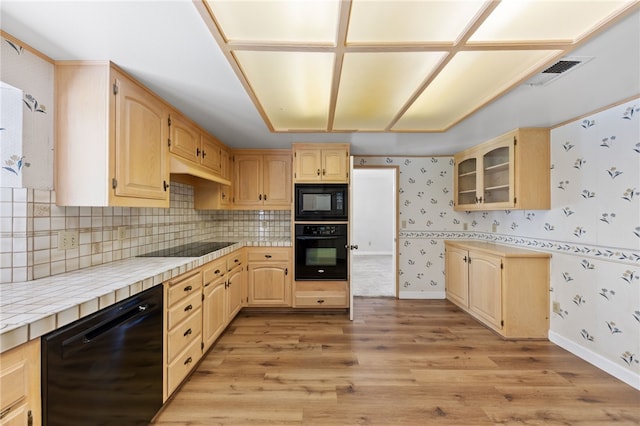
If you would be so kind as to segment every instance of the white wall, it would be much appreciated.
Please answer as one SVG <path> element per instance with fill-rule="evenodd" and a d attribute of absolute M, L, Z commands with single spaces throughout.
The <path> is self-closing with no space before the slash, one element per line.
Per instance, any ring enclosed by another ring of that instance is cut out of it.
<path fill-rule="evenodd" d="M 354 243 L 360 247 L 353 255 L 378 254 L 393 254 L 395 210 L 393 204 L 395 188 L 395 169 L 354 169 L 352 178 L 353 196 L 352 204 L 354 217 L 352 223 L 354 230 Z"/>

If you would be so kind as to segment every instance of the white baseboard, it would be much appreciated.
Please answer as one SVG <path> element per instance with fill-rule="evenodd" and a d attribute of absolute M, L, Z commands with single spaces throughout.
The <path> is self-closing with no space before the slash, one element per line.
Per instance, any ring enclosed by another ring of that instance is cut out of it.
<path fill-rule="evenodd" d="M 549 340 L 559 346 L 622 381 L 640 391 L 640 375 L 634 373 L 618 365 L 598 354 L 569 340 L 555 332 L 549 330 Z"/>
<path fill-rule="evenodd" d="M 382 255 L 389 256 L 393 255 L 393 252 L 389 252 L 383 251 L 385 252 L 367 251 L 362 251 L 358 250 L 352 252 L 354 256 L 376 255 Z"/>
<path fill-rule="evenodd" d="M 401 299 L 445 299 L 447 294 L 443 291 L 416 292 L 406 292 L 400 291 L 398 298 Z"/>

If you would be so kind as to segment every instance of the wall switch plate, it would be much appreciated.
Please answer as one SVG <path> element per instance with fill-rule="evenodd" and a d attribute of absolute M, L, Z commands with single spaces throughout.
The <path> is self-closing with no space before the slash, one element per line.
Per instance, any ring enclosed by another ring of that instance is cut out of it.
<path fill-rule="evenodd" d="M 121 241 L 127 238 L 127 228 L 123 226 L 121 226 L 117 228 L 117 240 Z"/>
<path fill-rule="evenodd" d="M 492 224 L 492 232 L 495 232 L 493 233 L 497 232 L 497 226 L 496 224 Z"/>
<path fill-rule="evenodd" d="M 78 248 L 79 236 L 78 231 L 58 231 L 58 249 L 65 250 Z"/>
<path fill-rule="evenodd" d="M 556 301 L 555 300 L 552 304 L 552 309 L 554 313 L 559 313 L 561 312 L 560 303 Z"/>

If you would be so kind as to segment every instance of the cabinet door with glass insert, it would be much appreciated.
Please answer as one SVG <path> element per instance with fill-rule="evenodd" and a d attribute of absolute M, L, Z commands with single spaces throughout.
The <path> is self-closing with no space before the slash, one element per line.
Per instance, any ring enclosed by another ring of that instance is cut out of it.
<path fill-rule="evenodd" d="M 477 184 L 477 160 L 475 155 L 455 155 L 455 173 L 456 179 L 454 179 L 455 203 L 455 208 L 462 210 L 473 207 L 478 203 Z"/>
<path fill-rule="evenodd" d="M 482 192 L 480 201 L 487 207 L 498 208 L 511 208 L 515 206 L 514 170 L 515 165 L 514 161 L 514 137 L 511 135 L 498 140 L 494 143 L 488 146 L 482 155 Z"/>

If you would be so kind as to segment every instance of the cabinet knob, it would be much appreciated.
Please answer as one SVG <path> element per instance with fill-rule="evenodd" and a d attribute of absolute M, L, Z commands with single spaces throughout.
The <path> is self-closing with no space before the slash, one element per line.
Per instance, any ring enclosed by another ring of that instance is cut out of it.
<path fill-rule="evenodd" d="M 327 175 L 326 174 L 326 170 L 324 168 L 322 171 L 323 176 Z"/>
<path fill-rule="evenodd" d="M 267 254 L 266 253 L 265 258 L 270 259 L 272 256 L 273 255 Z"/>
<path fill-rule="evenodd" d="M 268 200 L 267 199 L 267 194 L 264 194 L 264 201 Z"/>
<path fill-rule="evenodd" d="M 193 288 L 190 284 L 188 287 L 187 285 L 184 289 L 185 292 L 188 292 L 192 290 Z"/>
<path fill-rule="evenodd" d="M 317 301 L 318 304 L 322 304 L 326 301 L 324 299 L 320 299 L 318 300 Z"/>
<path fill-rule="evenodd" d="M 204 159 L 206 155 L 206 153 L 203 148 L 202 153 L 202 158 Z"/>
<path fill-rule="evenodd" d="M 200 150 L 198 147 L 196 150 L 196 155 L 197 157 L 200 156 Z"/>
<path fill-rule="evenodd" d="M 187 312 L 193 309 L 193 306 L 190 304 L 184 308 L 184 311 Z"/>
<path fill-rule="evenodd" d="M 188 365 L 189 364 L 193 361 L 192 358 L 193 357 L 189 357 L 184 361 L 184 365 Z"/>
<path fill-rule="evenodd" d="M 192 334 L 192 330 L 190 327 L 188 330 L 184 332 L 183 336 L 186 337 Z"/>
<path fill-rule="evenodd" d="M 262 194 L 259 194 L 259 200 L 262 200 Z"/>
<path fill-rule="evenodd" d="M 320 169 L 317 169 L 317 176 L 320 176 Z"/>

